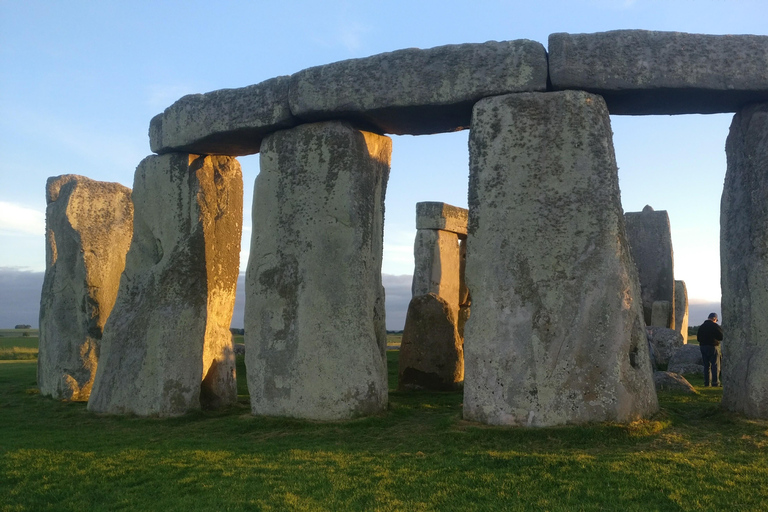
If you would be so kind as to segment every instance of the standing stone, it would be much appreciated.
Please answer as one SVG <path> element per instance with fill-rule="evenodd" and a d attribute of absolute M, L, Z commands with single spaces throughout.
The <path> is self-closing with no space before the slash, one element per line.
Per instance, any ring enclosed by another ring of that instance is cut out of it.
<path fill-rule="evenodd" d="M 132 233 L 133 206 L 131 202 L 131 190 L 119 184 L 101 182 L 75 175 L 64 175 L 48 179 L 46 190 L 47 201 L 46 218 L 46 270 L 41 298 L 39 332 L 38 382 L 41 394 L 59 399 L 88 401 L 97 368 L 100 344 L 105 323 L 114 305 Z"/>
<path fill-rule="evenodd" d="M 416 235 L 414 246 L 414 257 L 415 265 L 412 286 L 412 296 L 415 297 L 431 293 L 442 297 L 450 304 L 458 308 L 459 303 L 460 281 L 460 249 L 458 235 L 449 231 L 426 229 L 418 229 Z"/>
<path fill-rule="evenodd" d="M 465 354 L 464 415 L 467 419 L 492 424 L 543 426 L 600 421 L 630 421 L 652 414 L 658 407 L 641 310 L 637 276 L 626 241 L 608 111 L 601 97 L 581 92 L 569 91 L 554 93 L 528 93 L 488 98 L 475 104 L 470 139 L 469 224 L 466 281 L 473 295 L 472 316 L 466 327 Z"/>
<path fill-rule="evenodd" d="M 647 204 L 641 212 L 628 212 L 624 215 L 627 235 L 630 246 L 632 257 L 637 267 L 640 281 L 643 311 L 646 325 L 653 325 L 671 328 L 675 328 L 674 307 L 674 270 L 672 244 L 669 218 L 666 211 L 656 211 Z M 657 301 L 668 301 L 671 306 L 665 319 L 653 323 L 653 304 Z"/>
<path fill-rule="evenodd" d="M 688 335 L 689 316 L 688 303 L 687 288 L 685 282 L 681 280 L 675 280 L 675 328 L 683 337 L 684 343 L 687 343 Z"/>
<path fill-rule="evenodd" d="M 650 326 L 653 326 L 669 328 L 670 319 L 672 316 L 672 304 L 668 301 L 654 301 L 652 305 L 651 321 Z"/>
<path fill-rule="evenodd" d="M 723 343 L 723 405 L 726 409 L 757 418 L 768 418 L 768 102 L 747 107 L 734 116 L 726 143 L 727 169 L 721 205 L 720 235 L 722 299 L 722 310 L 725 333 Z"/>
<path fill-rule="evenodd" d="M 409 304 L 399 355 L 399 390 L 419 389 L 447 391 L 460 389 L 464 378 L 463 341 L 458 333 L 457 322 L 458 307 L 432 292 L 425 295 L 414 297 Z"/>
<path fill-rule="evenodd" d="M 216 157 L 171 153 L 167 155 L 146 157 L 135 172 L 133 198 L 135 211 L 134 232 L 115 307 L 105 328 L 101 358 L 88 410 L 103 413 L 172 416 L 202 407 L 213 408 L 236 402 L 235 368 L 230 328 L 238 272 L 242 216 L 242 177 L 239 163 L 232 157 Z"/>
<path fill-rule="evenodd" d="M 388 393 L 387 381 L 384 294 L 381 279 L 383 240 L 384 199 L 391 155 L 391 138 L 357 130 L 342 121 L 303 125 L 274 133 L 263 140 L 260 171 L 255 184 L 253 214 L 253 235 L 246 279 L 245 337 L 248 384 L 253 414 L 329 420 L 376 413 L 386 408 Z"/>

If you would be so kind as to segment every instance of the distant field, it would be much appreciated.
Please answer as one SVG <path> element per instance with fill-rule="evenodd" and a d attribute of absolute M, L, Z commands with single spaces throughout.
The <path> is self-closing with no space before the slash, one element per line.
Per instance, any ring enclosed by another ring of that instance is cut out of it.
<path fill-rule="evenodd" d="M 0 329 L 0 338 L 13 337 L 20 337 L 24 336 L 33 337 L 38 337 L 39 329 Z"/>
<path fill-rule="evenodd" d="M 26 337 L 18 336 L 16 337 L 4 337 L 0 338 L 0 360 L 24 360 L 37 359 L 38 355 L 38 337 Z"/>

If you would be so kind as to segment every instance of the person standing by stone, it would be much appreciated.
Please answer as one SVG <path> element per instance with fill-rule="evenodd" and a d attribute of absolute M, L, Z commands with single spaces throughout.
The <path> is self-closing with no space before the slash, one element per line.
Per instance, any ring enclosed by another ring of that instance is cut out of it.
<path fill-rule="evenodd" d="M 717 313 L 710 313 L 708 318 L 699 328 L 697 332 L 697 337 L 700 347 L 704 368 L 704 386 L 707 387 L 711 386 L 715 387 L 720 385 L 719 378 L 719 374 L 721 358 L 721 352 L 720 343 L 723 339 L 723 329 L 717 324 L 718 318 Z"/>

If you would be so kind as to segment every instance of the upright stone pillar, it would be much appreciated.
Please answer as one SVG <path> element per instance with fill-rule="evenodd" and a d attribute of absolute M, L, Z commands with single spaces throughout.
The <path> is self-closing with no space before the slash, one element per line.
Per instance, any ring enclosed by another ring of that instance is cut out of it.
<path fill-rule="evenodd" d="M 624 216 L 632 257 L 637 267 L 640 281 L 643 311 L 646 325 L 670 328 L 675 329 L 675 304 L 673 251 L 669 218 L 666 210 L 656 211 L 647 204 L 641 212 L 627 212 Z M 669 302 L 667 306 L 657 305 L 657 314 L 654 318 L 654 303 L 660 301 Z M 658 315 L 660 311 L 664 311 L 664 315 Z"/>
<path fill-rule="evenodd" d="M 132 233 L 133 208 L 130 189 L 119 184 L 101 182 L 75 175 L 64 175 L 48 179 L 46 190 L 46 270 L 41 298 L 38 370 L 38 383 L 41 394 L 59 399 L 84 401 L 88 400 L 97 368 L 100 344 L 105 323 L 114 305 Z"/>
<path fill-rule="evenodd" d="M 734 117 L 726 144 L 727 170 L 721 204 L 720 237 L 722 300 L 722 318 L 724 327 L 722 380 L 723 384 L 722 404 L 727 409 L 755 418 L 768 418 L 768 103 L 751 105 L 737 113 Z"/>
<path fill-rule="evenodd" d="M 421 202 L 416 204 L 416 221 L 417 233 L 414 248 L 415 265 L 412 288 L 413 295 L 407 313 L 399 355 L 399 389 L 451 390 L 459 388 L 463 381 L 463 330 L 468 311 L 468 291 L 464 281 L 464 267 L 465 247 L 459 243 L 466 239 L 467 219 L 467 210 L 439 202 Z"/>
<path fill-rule="evenodd" d="M 683 337 L 684 343 L 687 343 L 689 320 L 689 315 L 687 289 L 685 282 L 681 280 L 675 280 L 675 330 L 681 333 Z"/>
<path fill-rule="evenodd" d="M 388 395 L 384 295 L 381 279 L 383 240 L 384 200 L 391 155 L 391 138 L 360 131 L 341 121 L 303 125 L 266 136 L 261 147 L 261 170 L 255 182 L 253 213 L 253 235 L 246 279 L 245 345 L 252 413 L 256 414 L 329 420 L 376 413 L 386 408 Z"/>
<path fill-rule="evenodd" d="M 90 411 L 107 413 L 168 416 L 179 415 L 194 409 L 219 407 L 236 401 L 235 363 L 230 330 L 238 271 L 242 220 L 242 176 L 239 163 L 232 157 L 172 153 L 145 158 L 138 166 L 134 179 L 133 200 L 135 211 L 134 231 L 115 307 L 105 328 L 100 362 L 88 407 Z"/>
<path fill-rule="evenodd" d="M 464 418 L 490 424 L 542 426 L 601 421 L 628 422 L 653 413 L 658 408 L 642 315 L 638 280 L 626 240 L 608 111 L 602 97 L 578 91 L 551 93 L 525 93 L 483 99 L 475 105 L 471 127 L 467 283 L 473 295 L 472 316 L 465 333 Z"/>

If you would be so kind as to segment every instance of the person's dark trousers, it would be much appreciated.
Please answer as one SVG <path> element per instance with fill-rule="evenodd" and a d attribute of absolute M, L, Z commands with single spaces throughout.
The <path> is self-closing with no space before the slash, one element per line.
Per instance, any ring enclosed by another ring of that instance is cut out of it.
<path fill-rule="evenodd" d="M 719 374 L 721 354 L 720 347 L 718 346 L 706 345 L 700 345 L 700 351 L 701 351 L 704 368 L 704 386 L 707 387 L 711 385 L 714 386 L 719 386 Z"/>

